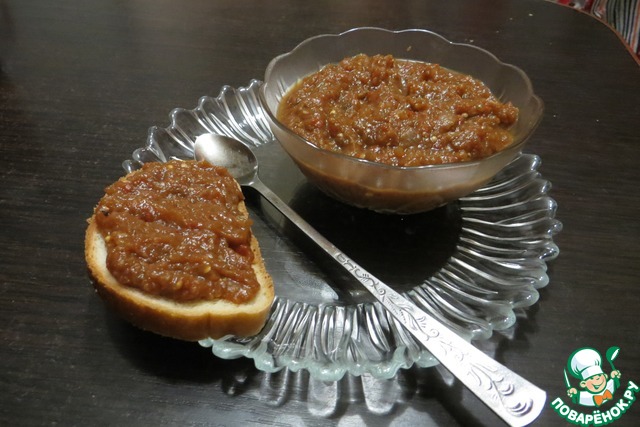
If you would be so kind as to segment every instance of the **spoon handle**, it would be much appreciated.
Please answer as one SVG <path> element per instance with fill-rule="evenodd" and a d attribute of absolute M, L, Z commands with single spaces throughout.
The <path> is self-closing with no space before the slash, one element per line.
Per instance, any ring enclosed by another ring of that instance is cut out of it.
<path fill-rule="evenodd" d="M 535 420 L 543 409 L 547 393 L 483 353 L 453 331 L 369 273 L 336 247 L 301 217 L 257 178 L 250 185 L 259 192 L 278 210 L 349 272 L 357 280 L 444 366 L 492 410 L 510 426 L 524 426 Z"/>

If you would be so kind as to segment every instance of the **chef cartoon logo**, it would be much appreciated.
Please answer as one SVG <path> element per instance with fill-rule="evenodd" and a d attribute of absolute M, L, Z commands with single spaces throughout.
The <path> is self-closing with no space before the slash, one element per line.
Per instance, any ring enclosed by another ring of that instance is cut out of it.
<path fill-rule="evenodd" d="M 608 424 L 620 418 L 631 406 L 635 400 L 635 395 L 640 388 L 630 380 L 622 393 L 616 393 L 621 387 L 622 372 L 613 365 L 620 352 L 620 347 L 613 346 L 606 351 L 604 359 L 596 349 L 588 347 L 581 348 L 573 352 L 568 359 L 564 374 L 564 381 L 566 392 L 572 403 L 582 406 L 583 410 L 591 408 L 591 412 L 584 412 L 573 409 L 559 397 L 550 404 L 560 416 L 577 425 L 586 426 L 599 426 Z"/>
<path fill-rule="evenodd" d="M 565 382 L 568 397 L 575 403 L 585 406 L 594 406 L 599 407 L 605 402 L 613 399 L 613 395 L 620 385 L 621 372 L 616 370 L 613 364 L 613 360 L 617 357 L 620 349 L 617 347 L 610 347 L 606 353 L 606 358 L 611 368 L 610 374 L 605 373 L 602 366 L 602 359 L 598 351 L 592 348 L 582 348 L 574 352 L 569 358 L 567 364 L 567 368 L 564 372 Z M 579 384 L 580 392 L 576 387 L 572 386 L 567 374 L 567 369 L 572 376 L 579 380 Z"/>

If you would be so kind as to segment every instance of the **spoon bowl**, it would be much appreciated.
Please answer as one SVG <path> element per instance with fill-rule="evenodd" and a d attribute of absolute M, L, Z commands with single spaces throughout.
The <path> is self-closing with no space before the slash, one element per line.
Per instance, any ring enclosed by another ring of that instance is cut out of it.
<path fill-rule="evenodd" d="M 606 359 L 609 363 L 613 371 L 614 369 L 615 371 L 615 367 L 613 363 L 613 362 L 617 357 L 620 350 L 620 348 L 616 346 L 611 346 L 613 347 L 608 348 L 605 355 Z"/>
<path fill-rule="evenodd" d="M 248 146 L 234 139 L 224 135 L 212 134 L 203 134 L 197 138 L 194 149 L 194 155 L 197 160 L 205 160 L 212 164 L 225 167 L 240 185 L 248 185 L 257 177 L 258 165 L 257 158 Z"/>

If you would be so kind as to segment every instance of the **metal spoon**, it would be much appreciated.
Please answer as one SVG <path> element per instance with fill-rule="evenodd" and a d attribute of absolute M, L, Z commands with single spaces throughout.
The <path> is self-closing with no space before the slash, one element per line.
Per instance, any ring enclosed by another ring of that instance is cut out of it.
<path fill-rule="evenodd" d="M 369 273 L 346 255 L 317 231 L 260 181 L 258 174 L 258 161 L 251 149 L 242 142 L 226 136 L 210 134 L 203 134 L 196 139 L 194 153 L 196 160 L 205 160 L 212 164 L 226 167 L 240 185 L 254 188 L 287 218 L 340 264 L 360 283 L 411 333 L 418 339 L 432 355 L 501 418 L 510 426 L 524 426 L 536 419 L 544 407 L 547 395 L 544 391 L 484 354 L 454 332 Z"/>

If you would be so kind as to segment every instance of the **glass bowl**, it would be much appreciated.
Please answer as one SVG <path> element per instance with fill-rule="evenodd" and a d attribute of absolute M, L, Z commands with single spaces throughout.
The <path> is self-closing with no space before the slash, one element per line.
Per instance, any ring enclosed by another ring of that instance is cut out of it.
<path fill-rule="evenodd" d="M 547 264 L 560 254 L 553 237 L 562 230 L 562 223 L 555 218 L 557 203 L 550 197 L 551 183 L 540 173 L 542 159 L 532 154 L 520 154 L 485 186 L 443 208 L 411 216 L 389 216 L 353 207 L 322 196 L 306 179 L 275 139 L 258 99 L 261 81 L 252 80 L 249 86 L 236 88 L 225 85 L 217 96 L 203 96 L 194 109 L 176 108 L 170 113 L 170 126 L 151 126 L 145 146 L 136 149 L 123 163 L 124 171 L 130 172 L 149 162 L 193 158 L 194 142 L 203 133 L 223 134 L 240 140 L 252 148 L 260 158 L 260 177 L 288 203 L 314 224 L 314 218 L 335 218 L 323 232 L 373 273 L 378 273 L 406 297 L 448 326 L 486 350 L 494 333 L 510 339 L 527 331 L 517 328 L 523 317 L 535 318 L 536 310 L 527 310 L 538 301 L 539 290 L 548 285 Z M 385 380 L 394 377 L 399 370 L 415 365 L 424 368 L 436 365 L 437 360 L 376 301 L 360 288 L 350 289 L 335 274 L 327 274 L 316 264 L 317 258 L 299 244 L 268 203 L 249 197 L 247 205 L 254 223 L 252 229 L 259 241 L 263 257 L 276 286 L 276 298 L 268 322 L 257 336 L 246 338 L 227 337 L 219 340 L 207 339 L 200 342 L 216 356 L 227 359 L 246 357 L 254 360 L 256 367 L 281 379 L 295 381 L 287 372 L 308 371 L 311 383 L 341 380 L 346 374 Z M 363 231 L 378 229 L 374 236 L 362 237 Z"/>
<path fill-rule="evenodd" d="M 543 102 L 534 94 L 530 80 L 520 68 L 502 62 L 489 52 L 473 45 L 454 43 L 433 32 L 418 29 L 392 31 L 376 28 L 358 28 L 336 35 L 320 35 L 306 40 L 289 52 L 274 58 L 267 67 L 264 81 L 259 93 L 259 99 L 266 112 L 270 128 L 284 149 L 292 158 L 308 180 L 330 196 L 351 205 L 387 213 L 409 214 L 428 211 L 470 194 L 488 182 L 520 153 L 540 121 L 543 113 Z M 501 102 L 509 101 L 519 109 L 519 119 L 511 128 L 514 139 L 512 144 L 494 155 L 475 161 L 413 167 L 398 167 L 364 160 L 319 148 L 291 131 L 276 118 L 278 107 L 285 93 L 302 78 L 321 69 L 325 65 L 360 53 L 369 55 L 390 54 L 399 59 L 436 63 L 451 70 L 470 75 L 484 82 Z"/>

